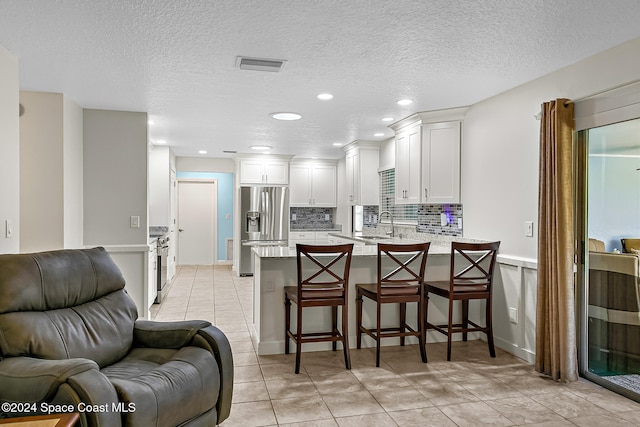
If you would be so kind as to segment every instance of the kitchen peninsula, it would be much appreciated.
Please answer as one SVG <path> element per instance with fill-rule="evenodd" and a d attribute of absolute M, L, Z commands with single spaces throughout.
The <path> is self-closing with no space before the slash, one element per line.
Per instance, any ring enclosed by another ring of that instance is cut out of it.
<path fill-rule="evenodd" d="M 296 250 L 294 245 L 284 247 L 253 247 L 254 274 L 253 279 L 253 326 L 252 335 L 258 354 L 263 355 L 284 353 L 285 319 L 284 296 L 284 286 L 296 286 Z M 355 348 L 356 329 L 355 312 L 355 284 L 360 283 L 374 283 L 377 279 L 377 244 L 358 244 L 354 246 L 350 270 L 348 303 L 350 347 Z M 449 275 L 450 250 L 452 238 L 443 236 L 428 236 L 431 243 L 427 260 L 426 279 L 447 279 Z M 308 308 L 303 311 L 305 331 L 326 330 L 330 322 L 330 310 L 321 308 Z M 439 297 L 433 297 L 430 302 L 428 315 L 431 322 L 441 323 L 446 322 L 449 302 Z M 383 327 L 398 323 L 398 308 L 396 304 L 387 304 L 382 309 L 382 317 Z M 365 302 L 363 306 L 363 324 L 373 325 L 375 321 L 375 305 Z M 331 343 L 309 343 L 302 347 L 302 351 L 317 351 L 331 349 Z M 416 304 L 407 304 L 407 320 L 410 325 L 416 325 Z M 483 318 L 480 304 L 472 304 L 470 306 L 470 318 L 475 319 Z M 386 238 L 380 241 L 392 243 L 416 243 L 413 239 Z M 427 342 L 441 341 L 443 336 L 432 331 L 427 334 Z M 382 346 L 399 345 L 399 338 L 389 338 L 382 341 Z M 365 335 L 362 342 L 364 348 L 376 345 L 373 340 Z M 457 237 L 455 241 L 478 242 L 479 240 Z M 417 340 L 410 337 L 406 339 L 409 344 L 417 344 Z M 457 318 L 459 308 L 456 304 L 453 318 Z M 478 334 L 470 334 L 470 339 L 476 339 Z"/>

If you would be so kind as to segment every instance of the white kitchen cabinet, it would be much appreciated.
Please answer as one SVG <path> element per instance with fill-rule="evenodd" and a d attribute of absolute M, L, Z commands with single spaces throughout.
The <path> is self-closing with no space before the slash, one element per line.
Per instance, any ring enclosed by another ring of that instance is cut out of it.
<path fill-rule="evenodd" d="M 398 134 L 396 138 L 395 177 L 395 204 L 418 204 L 420 200 L 421 170 L 421 127 L 418 125 L 409 128 Z"/>
<path fill-rule="evenodd" d="M 379 143 L 368 141 L 355 141 L 345 147 L 346 175 L 346 183 L 347 205 L 379 205 L 379 180 L 378 175 L 379 153 Z"/>
<path fill-rule="evenodd" d="M 335 231 L 290 231 L 289 236 L 289 247 L 295 247 L 295 243 L 308 244 L 314 244 L 323 245 L 330 244 L 332 238 L 334 237 L 328 235 L 331 233 L 335 233 Z"/>
<path fill-rule="evenodd" d="M 467 107 L 417 113 L 390 126 L 396 133 L 395 166 L 396 204 L 439 204 L 460 203 L 460 178 L 461 126 Z"/>
<path fill-rule="evenodd" d="M 240 161 L 240 180 L 241 184 L 246 184 L 253 185 L 258 184 L 287 185 L 289 182 L 289 162 L 278 160 L 252 159 L 244 159 Z"/>
<path fill-rule="evenodd" d="M 290 206 L 299 207 L 337 207 L 337 189 L 336 166 L 327 164 L 306 164 L 308 163 L 296 164 L 292 163 L 290 167 Z"/>
<path fill-rule="evenodd" d="M 422 165 L 421 176 L 422 190 L 421 199 L 422 203 L 440 204 L 445 203 L 460 203 L 460 137 L 461 121 L 422 125 L 422 152 L 421 159 Z"/>

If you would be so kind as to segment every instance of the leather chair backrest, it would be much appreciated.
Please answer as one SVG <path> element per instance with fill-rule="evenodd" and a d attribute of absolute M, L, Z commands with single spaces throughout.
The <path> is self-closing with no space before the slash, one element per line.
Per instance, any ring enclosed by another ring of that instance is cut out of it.
<path fill-rule="evenodd" d="M 28 254 L 0 255 L 0 357 L 27 356 L 48 359 L 87 358 L 95 361 L 102 367 L 112 364 L 129 352 L 133 339 L 133 329 L 137 314 L 136 306 L 124 290 L 125 282 L 120 271 L 103 247 L 83 250 L 62 250 Z"/>

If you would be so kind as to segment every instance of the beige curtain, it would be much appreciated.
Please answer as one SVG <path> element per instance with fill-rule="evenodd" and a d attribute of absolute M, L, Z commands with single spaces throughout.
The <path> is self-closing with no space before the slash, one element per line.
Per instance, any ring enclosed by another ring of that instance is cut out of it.
<path fill-rule="evenodd" d="M 574 258 L 573 213 L 573 166 L 572 134 L 574 127 L 574 113 L 573 104 L 564 98 L 542 104 L 540 132 L 538 260 L 537 316 L 536 323 L 536 370 L 557 380 L 565 382 L 578 380 L 576 323 L 573 263 Z"/>

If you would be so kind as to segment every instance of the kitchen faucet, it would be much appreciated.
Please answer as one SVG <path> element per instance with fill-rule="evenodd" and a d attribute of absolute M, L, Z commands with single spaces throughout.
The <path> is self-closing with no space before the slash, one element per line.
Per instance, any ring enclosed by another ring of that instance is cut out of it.
<path fill-rule="evenodd" d="M 394 228 L 394 223 L 393 214 L 389 211 L 384 211 L 379 214 L 379 219 L 382 219 L 382 216 L 386 214 L 389 216 L 391 224 L 391 231 L 387 232 L 386 234 L 392 236 L 390 237 L 395 237 Z"/>

